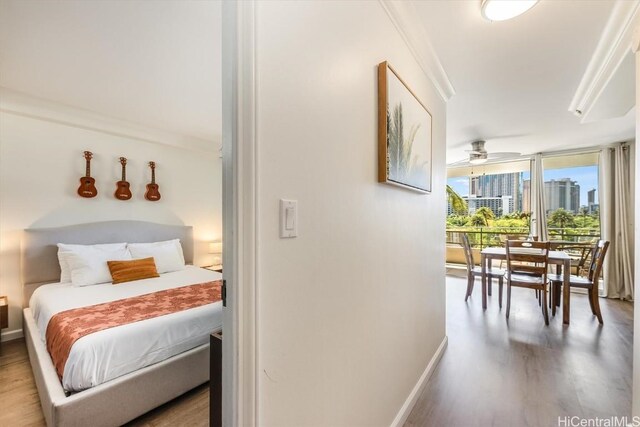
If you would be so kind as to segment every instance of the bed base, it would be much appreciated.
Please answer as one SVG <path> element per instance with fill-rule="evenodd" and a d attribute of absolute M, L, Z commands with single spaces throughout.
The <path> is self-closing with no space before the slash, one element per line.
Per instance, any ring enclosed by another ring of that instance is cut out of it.
<path fill-rule="evenodd" d="M 119 426 L 169 401 L 209 380 L 209 347 L 208 343 L 155 364 L 78 393 L 66 396 L 45 345 L 40 338 L 38 329 L 30 309 L 26 308 L 23 313 L 25 337 L 29 356 L 45 419 L 48 427 L 59 426 Z"/>

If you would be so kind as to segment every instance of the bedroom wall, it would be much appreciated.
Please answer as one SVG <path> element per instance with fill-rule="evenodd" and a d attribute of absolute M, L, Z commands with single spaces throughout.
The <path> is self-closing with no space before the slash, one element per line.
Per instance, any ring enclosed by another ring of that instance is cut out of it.
<path fill-rule="evenodd" d="M 218 144 L 209 151 L 201 151 L 136 139 L 105 130 L 90 130 L 83 126 L 84 118 L 78 111 L 77 123 L 71 123 L 75 118 L 67 107 L 60 106 L 57 110 L 49 108 L 49 113 L 64 113 L 65 123 L 8 112 L 5 108 L 0 111 L 0 295 L 8 295 L 10 303 L 9 328 L 2 331 L 3 341 L 21 336 L 22 314 L 22 290 L 20 274 L 20 249 L 21 229 L 32 227 L 48 227 L 98 221 L 123 219 L 142 220 L 159 223 L 192 225 L 194 229 L 196 265 L 211 265 L 214 257 L 208 254 L 208 242 L 221 237 L 221 164 L 217 150 Z M 78 179 L 85 172 L 84 150 L 93 151 L 92 174 L 96 179 L 99 195 L 92 199 L 84 199 L 77 196 Z M 134 197 L 127 202 L 114 199 L 115 182 L 120 179 L 119 156 L 128 157 L 127 175 Z M 157 162 L 157 179 L 162 197 L 159 202 L 149 202 L 143 199 L 146 184 L 150 179 L 148 160 Z"/>
<path fill-rule="evenodd" d="M 256 56 L 258 225 L 258 424 L 266 426 L 360 425 L 387 426 L 393 423 L 445 339 L 445 106 L 379 2 L 258 2 L 256 8 Z M 377 64 L 387 59 L 433 114 L 433 193 L 425 195 L 377 183 Z M 291 239 L 278 238 L 278 201 L 282 198 L 298 200 L 299 237 Z"/>

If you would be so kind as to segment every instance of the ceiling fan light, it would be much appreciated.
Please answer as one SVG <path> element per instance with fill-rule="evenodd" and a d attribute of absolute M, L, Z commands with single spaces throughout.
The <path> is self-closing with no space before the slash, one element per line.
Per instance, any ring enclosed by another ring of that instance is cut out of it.
<path fill-rule="evenodd" d="M 487 160 L 487 158 L 485 157 L 478 157 L 474 158 L 469 159 L 469 163 L 473 165 L 477 165 L 485 163 Z"/>
<path fill-rule="evenodd" d="M 481 13 L 484 18 L 490 21 L 501 21 L 511 19 L 524 13 L 533 7 L 540 0 L 482 0 L 481 7 Z"/>

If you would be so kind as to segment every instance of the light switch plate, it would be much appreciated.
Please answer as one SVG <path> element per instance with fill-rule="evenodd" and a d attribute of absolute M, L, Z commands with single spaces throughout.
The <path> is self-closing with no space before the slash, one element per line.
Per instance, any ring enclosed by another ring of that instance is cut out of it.
<path fill-rule="evenodd" d="M 297 209 L 297 200 L 290 200 L 280 199 L 280 238 L 292 238 L 297 237 L 298 224 Z"/>

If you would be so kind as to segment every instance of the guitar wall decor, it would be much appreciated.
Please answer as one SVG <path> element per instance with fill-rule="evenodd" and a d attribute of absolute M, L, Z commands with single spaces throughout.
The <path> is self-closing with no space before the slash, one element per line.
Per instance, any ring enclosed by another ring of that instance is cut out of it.
<path fill-rule="evenodd" d="M 151 169 L 151 173 L 152 177 L 151 182 L 146 187 L 147 189 L 144 196 L 146 200 L 151 201 L 156 201 L 160 200 L 161 196 L 159 192 L 159 186 L 155 182 L 155 162 L 152 161 L 148 164 Z"/>
<path fill-rule="evenodd" d="M 120 162 L 122 169 L 122 176 L 121 180 L 117 182 L 116 186 L 116 190 L 114 194 L 115 198 L 122 200 L 127 200 L 131 199 L 132 195 L 130 188 L 130 183 L 126 181 L 126 167 L 127 159 L 124 157 L 120 157 Z"/>
<path fill-rule="evenodd" d="M 77 192 L 80 197 L 89 198 L 93 198 L 98 194 L 98 190 L 95 186 L 95 179 L 91 177 L 90 168 L 90 164 L 93 154 L 89 151 L 84 151 L 84 157 L 86 161 L 86 172 L 85 176 L 80 178 L 80 185 Z"/>

